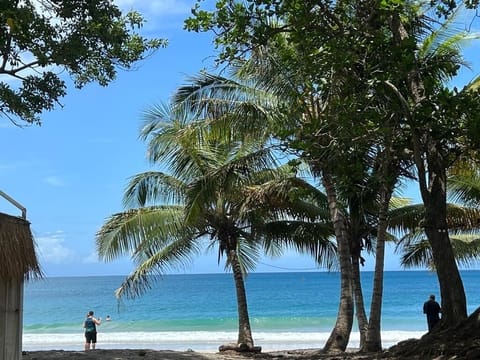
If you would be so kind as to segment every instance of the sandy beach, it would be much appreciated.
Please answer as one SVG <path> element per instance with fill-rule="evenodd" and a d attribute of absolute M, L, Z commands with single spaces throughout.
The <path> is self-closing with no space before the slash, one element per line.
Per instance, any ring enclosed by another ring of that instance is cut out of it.
<path fill-rule="evenodd" d="M 107 350 L 99 349 L 86 352 L 80 351 L 65 351 L 61 350 L 39 351 L 28 351 L 23 353 L 23 360 L 72 360 L 76 359 L 85 360 L 189 360 L 198 359 L 203 360 L 235 360 L 254 359 L 283 360 L 311 360 L 315 359 L 332 360 L 348 359 L 353 360 L 381 359 L 394 360 L 399 360 L 402 358 L 391 356 L 386 352 L 375 354 L 362 354 L 352 351 L 334 355 L 330 355 L 320 354 L 318 349 L 298 350 L 290 350 L 261 353 L 240 353 L 233 351 L 218 352 L 214 353 L 206 352 L 185 351 L 126 349 L 109 349 Z"/>

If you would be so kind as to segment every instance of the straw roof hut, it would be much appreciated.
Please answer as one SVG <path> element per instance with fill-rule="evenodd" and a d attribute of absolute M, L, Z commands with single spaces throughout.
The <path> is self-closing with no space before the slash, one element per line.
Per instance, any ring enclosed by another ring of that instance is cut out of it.
<path fill-rule="evenodd" d="M 0 213 L 0 244 L 1 248 L 0 255 L 0 359 L 20 360 L 22 356 L 23 301 L 23 287 L 24 281 L 33 278 L 40 278 L 42 275 L 35 251 L 33 236 L 30 229 L 30 223 L 23 216 L 22 218 Z"/>
<path fill-rule="evenodd" d="M 18 217 L 0 213 L 0 244 L 1 248 L 0 255 L 0 280 L 24 279 L 37 278 L 41 277 L 41 270 L 36 255 L 33 236 L 30 229 L 30 222 Z"/>

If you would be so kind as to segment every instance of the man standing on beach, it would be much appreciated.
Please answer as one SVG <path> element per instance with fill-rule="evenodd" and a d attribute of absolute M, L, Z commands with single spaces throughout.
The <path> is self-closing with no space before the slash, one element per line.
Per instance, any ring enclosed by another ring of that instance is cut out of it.
<path fill-rule="evenodd" d="M 87 314 L 87 317 L 85 321 L 83 326 L 85 329 L 85 351 L 91 350 L 90 349 L 90 347 L 93 351 L 96 347 L 97 337 L 96 325 L 100 325 L 101 323 L 101 318 L 97 319 L 93 316 L 95 312 L 91 311 L 90 310 Z"/>
<path fill-rule="evenodd" d="M 441 311 L 441 308 L 439 304 L 435 300 L 435 295 L 431 294 L 433 295 L 430 295 L 429 300 L 424 303 L 423 308 L 423 313 L 426 314 L 429 333 L 439 321 L 440 319 L 439 315 Z"/>

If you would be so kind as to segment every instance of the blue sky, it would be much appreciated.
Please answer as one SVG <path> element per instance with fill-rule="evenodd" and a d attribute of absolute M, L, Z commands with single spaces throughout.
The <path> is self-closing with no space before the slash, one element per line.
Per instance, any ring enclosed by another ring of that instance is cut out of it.
<path fill-rule="evenodd" d="M 128 274 L 133 268 L 128 258 L 105 264 L 98 261 L 95 251 L 95 234 L 109 215 L 122 210 L 122 196 L 129 177 L 151 168 L 146 160 L 144 144 L 138 140 L 142 111 L 155 104 L 167 101 L 175 89 L 186 82 L 186 78 L 205 68 L 210 70 L 214 54 L 211 34 L 189 33 L 183 30 L 183 22 L 195 1 L 179 0 L 124 0 L 115 2 L 125 10 L 135 8 L 149 20 L 144 29 L 145 35 L 168 38 L 169 45 L 138 65 L 134 71 L 119 72 L 117 79 L 106 88 L 91 84 L 80 90 L 70 87 L 67 95 L 62 101 L 63 107 L 42 115 L 43 125 L 24 128 L 15 127 L 4 118 L 0 118 L 1 143 L 0 148 L 0 189 L 27 208 L 27 216 L 37 243 L 39 257 L 44 273 L 48 276 L 73 276 Z M 314 270 L 315 266 L 311 259 L 290 253 L 280 259 L 263 259 L 256 271 Z M 215 252 L 202 257 L 183 272 L 190 273 L 222 272 L 224 267 L 217 265 Z M 398 258 L 387 251 L 386 270 L 399 270 Z M 0 198 L 0 211 L 14 215 L 21 215 L 20 211 Z M 370 258 L 365 269 L 372 270 L 375 264 Z M 470 71 L 466 76 L 473 78 Z"/>

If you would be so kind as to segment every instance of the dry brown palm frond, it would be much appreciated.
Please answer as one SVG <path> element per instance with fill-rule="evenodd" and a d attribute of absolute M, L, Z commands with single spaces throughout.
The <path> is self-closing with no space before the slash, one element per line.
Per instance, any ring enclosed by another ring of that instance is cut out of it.
<path fill-rule="evenodd" d="M 33 278 L 39 278 L 43 276 L 36 255 L 34 241 L 29 222 L 21 218 L 1 213 L 0 214 L 0 244 L 1 248 L 0 255 L 0 279 L 5 280 L 18 279 L 23 278 L 27 280 Z"/>

